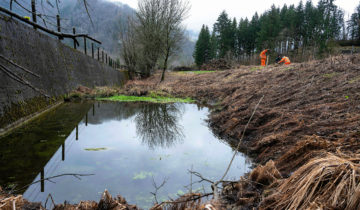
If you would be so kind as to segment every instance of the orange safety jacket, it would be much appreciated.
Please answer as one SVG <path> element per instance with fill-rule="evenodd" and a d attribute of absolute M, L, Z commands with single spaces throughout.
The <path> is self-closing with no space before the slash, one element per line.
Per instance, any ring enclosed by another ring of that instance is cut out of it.
<path fill-rule="evenodd" d="M 279 62 L 280 63 L 284 62 L 286 64 L 284 65 L 288 65 L 291 64 L 290 59 L 288 57 L 284 56 Z"/>
<path fill-rule="evenodd" d="M 269 49 L 264 49 L 266 50 L 263 50 L 260 54 L 261 59 L 266 59 L 266 53 L 268 50 Z"/>

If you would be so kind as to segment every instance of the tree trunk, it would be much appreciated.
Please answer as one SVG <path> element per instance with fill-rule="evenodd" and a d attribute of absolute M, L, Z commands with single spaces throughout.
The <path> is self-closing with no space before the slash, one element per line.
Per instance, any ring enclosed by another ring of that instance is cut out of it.
<path fill-rule="evenodd" d="M 132 71 L 128 69 L 128 76 L 129 80 L 133 80 Z"/>
<path fill-rule="evenodd" d="M 169 55 L 169 50 L 170 50 L 168 47 L 166 54 L 165 61 L 164 62 L 162 74 L 160 82 L 162 82 L 164 80 L 165 76 L 165 72 L 167 68 L 167 64 Z"/>

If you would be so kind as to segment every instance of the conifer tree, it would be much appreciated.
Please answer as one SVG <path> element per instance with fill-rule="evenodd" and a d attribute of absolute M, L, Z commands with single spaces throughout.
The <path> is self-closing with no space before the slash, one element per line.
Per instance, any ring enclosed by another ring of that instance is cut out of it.
<path fill-rule="evenodd" d="M 347 27 L 349 34 L 349 38 L 352 40 L 360 40 L 360 1 L 355 11 L 351 16 L 347 23 L 348 23 L 348 27 Z"/>
<path fill-rule="evenodd" d="M 207 26 L 203 25 L 201 30 L 197 41 L 195 46 L 195 50 L 193 55 L 195 62 L 197 66 L 200 66 L 210 60 L 210 34 L 209 30 Z"/>
<path fill-rule="evenodd" d="M 219 53 L 219 57 L 222 58 L 226 55 L 227 52 L 231 50 L 231 44 L 232 40 L 231 35 L 231 21 L 228 17 L 228 14 L 224 11 L 223 11 L 218 18 L 216 23 L 214 25 L 213 29 L 215 33 L 216 39 L 217 37 L 217 42 Z"/>

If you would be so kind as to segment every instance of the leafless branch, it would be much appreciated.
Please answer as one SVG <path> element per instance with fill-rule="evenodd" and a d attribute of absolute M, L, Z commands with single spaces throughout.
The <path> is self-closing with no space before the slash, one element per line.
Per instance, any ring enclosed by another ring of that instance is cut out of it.
<path fill-rule="evenodd" d="M 214 182 L 209 179 L 206 178 L 202 176 L 199 172 L 188 170 L 189 172 L 190 173 L 200 178 L 200 180 L 192 183 L 192 184 L 196 183 L 200 183 L 204 181 L 208 182 L 212 184 L 214 184 Z"/>
<path fill-rule="evenodd" d="M 190 195 L 190 198 L 185 200 L 166 201 L 162 202 L 161 203 L 156 205 L 157 206 L 152 207 L 152 209 L 156 209 L 160 207 L 165 204 L 174 204 L 185 203 L 193 201 L 195 201 L 204 197 L 207 197 L 213 194 L 214 193 L 206 193 L 204 194 L 194 194 Z"/>
<path fill-rule="evenodd" d="M 239 150 L 243 139 L 247 129 L 257 109 L 264 97 L 264 95 L 260 98 L 259 102 L 256 105 L 245 127 L 241 137 L 237 146 L 235 150 L 231 160 L 224 174 L 221 179 L 213 184 L 212 187 L 214 191 L 214 197 L 216 201 L 218 198 L 218 184 L 222 182 L 226 176 L 232 164 L 235 157 Z"/>
<path fill-rule="evenodd" d="M 232 157 L 231 161 L 230 161 L 226 170 L 224 174 L 220 180 L 215 182 L 208 179 L 204 177 L 198 172 L 190 170 L 188 171 L 192 174 L 200 178 L 200 180 L 195 182 L 194 183 L 200 183 L 204 181 L 208 182 L 212 184 L 212 188 L 214 196 L 214 199 L 217 200 L 218 198 L 218 189 L 219 189 L 218 185 L 221 183 L 232 183 L 232 181 L 225 181 L 224 179 L 226 176 L 229 170 L 230 169 L 234 159 L 239 150 L 246 131 L 257 109 L 264 97 L 265 96 L 262 96 L 259 101 L 256 105 L 245 127 L 241 137 L 237 146 Z M 191 186 L 193 183 L 190 183 Z"/>
<path fill-rule="evenodd" d="M 4 59 L 4 60 L 13 65 L 30 74 L 36 77 L 40 78 L 41 77 L 37 74 L 17 64 L 13 61 L 7 58 L 2 55 L 0 55 L 0 58 Z"/>
<path fill-rule="evenodd" d="M 47 204 L 49 197 L 51 200 L 54 207 L 55 205 L 55 203 L 53 198 L 51 194 L 50 193 L 47 197 L 44 205 L 45 205 L 45 209 L 47 209 Z"/>
<path fill-rule="evenodd" d="M 56 7 L 59 15 L 60 15 L 59 2 L 58 1 L 60 0 L 55 0 L 56 4 Z"/>
<path fill-rule="evenodd" d="M 36 181 L 26 185 L 20 188 L 13 192 L 17 192 L 26 188 L 34 184 L 38 183 L 42 181 L 48 181 L 52 182 L 53 181 L 49 181 L 52 179 L 64 176 L 74 176 L 76 178 L 81 180 L 80 176 L 81 177 L 86 176 L 91 176 L 96 174 L 80 174 L 70 173 L 66 173 L 64 174 L 57 175 L 55 176 L 47 177 L 43 179 L 40 179 Z"/>
<path fill-rule="evenodd" d="M 48 98 L 51 98 L 41 90 L 33 86 L 31 83 L 17 75 L 1 64 L 0 65 L 0 70 L 1 70 L 11 78 L 16 81 L 31 88 L 42 95 Z"/>
<path fill-rule="evenodd" d="M 89 12 L 88 7 L 89 6 L 86 0 L 83 0 L 84 6 L 86 10 L 87 14 L 92 25 L 93 26 L 94 26 L 91 16 Z"/>
<path fill-rule="evenodd" d="M 157 185 L 153 176 L 152 177 L 152 182 L 154 189 L 155 187 L 155 192 L 150 192 L 154 197 L 154 199 L 157 205 L 158 202 L 157 197 L 157 193 L 160 189 L 161 188 L 165 185 L 168 179 L 167 177 L 164 178 L 162 183 L 158 186 Z"/>

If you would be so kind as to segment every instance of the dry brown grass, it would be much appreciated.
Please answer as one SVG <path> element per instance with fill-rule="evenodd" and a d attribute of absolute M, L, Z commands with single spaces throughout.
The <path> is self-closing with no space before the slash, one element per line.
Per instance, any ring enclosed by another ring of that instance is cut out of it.
<path fill-rule="evenodd" d="M 249 177 L 251 181 L 252 181 L 259 184 L 265 185 L 269 185 L 271 184 L 278 179 L 282 178 L 281 174 L 280 173 L 275 166 L 275 165 L 274 161 L 270 160 L 265 165 L 265 166 L 260 165 L 257 167 L 251 172 Z"/>
<path fill-rule="evenodd" d="M 262 205 L 264 209 L 346 209 L 350 210 L 355 209 L 360 209 L 360 155 L 350 157 L 342 154 L 338 155 L 327 153 L 324 157 L 312 159 L 306 164 L 297 170 L 277 188 L 278 193 L 270 196 L 264 201 Z"/>

